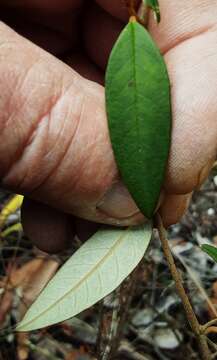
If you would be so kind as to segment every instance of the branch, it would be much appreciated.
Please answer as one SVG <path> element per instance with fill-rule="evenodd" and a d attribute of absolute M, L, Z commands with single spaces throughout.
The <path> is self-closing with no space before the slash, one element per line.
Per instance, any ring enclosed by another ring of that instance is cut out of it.
<path fill-rule="evenodd" d="M 109 329 L 107 329 L 107 335 L 105 335 L 105 331 L 103 328 L 103 324 L 105 321 L 105 314 L 103 308 L 101 314 L 101 325 L 99 329 L 99 335 L 97 343 L 98 343 L 97 360 L 113 360 L 118 351 L 119 345 L 122 338 L 124 329 L 129 313 L 130 306 L 135 292 L 135 289 L 138 284 L 138 279 L 141 272 L 142 267 L 143 263 L 141 262 L 129 277 L 121 286 L 117 293 L 116 300 L 118 300 L 118 306 L 113 309 L 112 314 L 112 318 L 110 322 Z M 107 342 L 103 340 L 106 338 Z"/>
<path fill-rule="evenodd" d="M 135 4 L 135 0 L 125 0 L 126 7 L 128 11 L 130 18 L 133 17 L 135 18 L 137 22 L 138 22 L 145 27 L 146 26 L 147 14 L 147 8 L 142 2 L 142 4 L 139 9 L 138 13 L 137 13 Z"/>
<path fill-rule="evenodd" d="M 162 219 L 159 214 L 156 214 L 155 219 L 155 223 L 158 230 L 160 239 L 165 256 L 172 276 L 175 282 L 177 292 L 181 300 L 190 326 L 196 337 L 198 341 L 198 345 L 200 350 L 201 356 L 203 360 L 211 360 L 211 354 L 208 346 L 206 337 L 201 331 L 201 326 L 198 321 L 191 304 L 188 297 L 182 284 L 182 279 L 180 274 L 177 268 L 172 254 L 170 249 L 168 240 L 166 236 L 166 231 L 163 225 Z"/>

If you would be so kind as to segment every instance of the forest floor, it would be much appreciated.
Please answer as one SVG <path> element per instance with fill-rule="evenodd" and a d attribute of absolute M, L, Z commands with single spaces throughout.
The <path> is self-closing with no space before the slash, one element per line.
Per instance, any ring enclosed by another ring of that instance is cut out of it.
<path fill-rule="evenodd" d="M 24 235 L 20 223 L 20 209 L 7 215 L 0 232 L 0 360 L 50 360 L 90 360 L 95 359 L 96 348 L 99 341 L 98 332 L 101 317 L 103 325 L 100 329 L 102 341 L 107 341 L 107 334 L 111 326 L 111 318 L 117 308 L 117 301 L 119 292 L 124 290 L 125 302 L 128 295 L 132 301 L 126 305 L 127 315 L 121 326 L 122 335 L 118 350 L 112 359 L 128 360 L 151 360 L 184 359 L 188 360 L 199 359 L 195 338 L 188 325 L 179 299 L 160 246 L 159 239 L 155 237 L 147 254 L 136 275 L 136 284 L 132 292 L 128 288 L 129 280 L 120 290 L 109 296 L 100 304 L 95 305 L 75 318 L 58 325 L 37 332 L 16 334 L 12 329 L 25 312 L 38 293 L 56 271 L 59 266 L 70 254 L 66 253 L 56 256 L 48 256 L 34 248 L 31 243 Z M 182 275 L 184 284 L 200 322 L 204 323 L 217 317 L 217 265 L 200 249 L 200 245 L 204 243 L 217 245 L 217 167 L 215 167 L 208 180 L 200 191 L 196 192 L 186 214 L 180 223 L 170 227 L 169 236 L 172 251 L 175 257 L 177 266 Z M 0 211 L 4 209 L 5 205 L 13 195 L 0 190 Z M 211 348 L 214 354 L 213 359 L 217 358 L 217 334 L 211 334 L 209 338 Z"/>

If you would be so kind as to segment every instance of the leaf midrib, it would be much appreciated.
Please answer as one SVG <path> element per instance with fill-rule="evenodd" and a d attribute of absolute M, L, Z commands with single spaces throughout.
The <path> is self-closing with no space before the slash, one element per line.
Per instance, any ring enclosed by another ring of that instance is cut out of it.
<path fill-rule="evenodd" d="M 136 131 L 137 138 L 140 138 L 138 115 L 138 97 L 137 92 L 138 88 L 137 84 L 137 80 L 136 61 L 136 53 L 135 49 L 136 49 L 135 43 L 136 45 L 135 36 L 136 36 L 135 33 L 134 25 L 133 22 L 131 26 L 132 32 L 131 30 L 132 37 L 131 35 L 132 42 L 132 46 L 133 50 L 132 54 L 133 66 L 133 74 L 135 86 L 134 91 L 134 95 L 135 113 Z"/>
<path fill-rule="evenodd" d="M 124 234 L 118 237 L 117 241 L 114 244 L 100 261 L 83 277 L 74 287 L 65 293 L 62 297 L 57 300 L 48 308 L 47 308 L 43 311 L 40 314 L 30 321 L 25 323 L 24 324 L 21 328 L 29 325 L 45 314 L 54 307 L 55 307 L 57 303 L 61 301 L 66 297 L 72 292 L 73 292 L 77 289 L 85 282 L 87 278 L 91 276 L 97 268 L 101 266 L 108 258 L 114 250 L 116 248 L 120 245 L 125 237 L 129 231 L 129 228 L 125 230 Z"/>

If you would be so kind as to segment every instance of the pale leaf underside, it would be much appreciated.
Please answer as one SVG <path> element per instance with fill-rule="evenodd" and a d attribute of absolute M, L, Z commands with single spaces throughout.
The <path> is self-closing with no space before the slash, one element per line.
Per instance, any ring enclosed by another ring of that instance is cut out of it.
<path fill-rule="evenodd" d="M 142 258 L 147 248 L 151 238 L 152 229 L 150 224 L 136 228 L 122 229 L 108 229 L 100 230 L 79 249 L 62 267 L 42 292 L 34 303 L 27 312 L 24 318 L 17 327 L 16 331 L 30 331 L 51 325 L 65 320 L 72 317 L 91 306 L 110 293 L 130 274 Z"/>

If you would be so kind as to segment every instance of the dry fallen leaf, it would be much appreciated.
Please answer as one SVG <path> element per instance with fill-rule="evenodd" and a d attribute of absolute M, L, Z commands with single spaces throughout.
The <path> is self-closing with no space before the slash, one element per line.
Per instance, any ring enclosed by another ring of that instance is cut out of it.
<path fill-rule="evenodd" d="M 2 297 L 0 301 L 0 324 L 3 324 L 7 315 L 11 309 L 13 304 L 13 291 L 18 289 L 22 295 L 22 301 L 19 308 L 19 315 L 20 317 L 24 315 L 27 309 L 37 297 L 39 293 L 55 273 L 58 269 L 59 265 L 58 261 L 52 258 L 47 257 L 37 258 L 32 260 L 20 267 L 21 268 L 14 267 L 10 270 L 8 276 L 4 277 L 0 284 L 0 286 L 2 289 L 3 293 Z"/>
<path fill-rule="evenodd" d="M 82 358 L 84 358 L 85 355 L 87 355 L 89 359 L 88 353 L 85 349 L 84 346 L 81 346 L 79 350 L 75 350 L 71 351 L 65 356 L 65 360 L 78 360 Z"/>
<path fill-rule="evenodd" d="M 18 360 L 27 360 L 29 355 L 29 346 L 27 344 L 29 336 L 29 334 L 27 333 L 18 333 L 17 336 L 17 354 Z"/>

